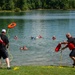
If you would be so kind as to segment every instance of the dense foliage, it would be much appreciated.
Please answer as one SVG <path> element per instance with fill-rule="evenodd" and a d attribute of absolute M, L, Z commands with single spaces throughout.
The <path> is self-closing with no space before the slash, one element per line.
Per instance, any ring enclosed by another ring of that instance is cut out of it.
<path fill-rule="evenodd" d="M 40 9 L 75 9 L 75 0 L 1 0 L 0 3 L 0 10 L 18 10 L 16 11 L 20 10 L 24 11 L 25 10 Z"/>

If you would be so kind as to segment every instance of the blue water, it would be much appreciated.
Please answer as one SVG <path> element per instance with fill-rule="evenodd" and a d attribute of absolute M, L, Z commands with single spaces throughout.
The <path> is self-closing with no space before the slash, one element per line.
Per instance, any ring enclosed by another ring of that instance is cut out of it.
<path fill-rule="evenodd" d="M 9 29 L 9 33 L 6 35 L 9 37 L 10 43 L 10 49 L 9 47 L 10 52 L 9 54 L 11 62 L 11 65 L 61 65 L 59 64 L 64 65 L 70 65 L 72 64 L 72 60 L 69 57 L 70 50 L 69 49 L 65 49 L 62 53 L 61 55 L 61 52 L 57 52 L 56 54 L 55 49 L 55 48 L 59 42 L 66 40 L 67 40 L 65 36 L 65 34 L 69 32 L 74 36 L 75 36 L 75 11 L 62 11 L 54 10 L 56 11 L 48 10 L 34 10 L 32 11 L 23 12 L 15 13 L 17 12 L 12 13 L 10 12 L 4 13 L 6 12 L 2 13 L 4 12 L 1 13 L 0 11 L 0 31 L 2 28 L 6 28 L 8 30 L 7 26 L 12 22 L 16 22 L 17 26 L 15 28 L 11 29 Z M 28 49 L 29 50 L 24 51 L 20 51 L 20 47 L 24 46 L 25 45 L 26 45 Z M 36 37 L 39 36 L 40 35 L 44 38 L 36 39 L 31 39 L 31 35 L 32 37 Z M 56 35 L 54 36 L 56 36 L 56 40 L 52 40 L 52 36 Z M 18 40 L 15 40 L 14 37 L 16 34 L 18 38 Z"/>

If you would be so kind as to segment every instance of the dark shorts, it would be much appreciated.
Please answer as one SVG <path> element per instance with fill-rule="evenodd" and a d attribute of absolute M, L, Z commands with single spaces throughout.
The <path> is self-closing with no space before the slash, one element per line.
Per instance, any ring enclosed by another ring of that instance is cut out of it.
<path fill-rule="evenodd" d="M 71 56 L 75 57 L 75 49 L 73 49 L 69 55 L 70 56 Z"/>
<path fill-rule="evenodd" d="M 7 57 L 8 59 L 8 54 L 7 50 L 0 50 L 0 58 L 6 59 Z"/>

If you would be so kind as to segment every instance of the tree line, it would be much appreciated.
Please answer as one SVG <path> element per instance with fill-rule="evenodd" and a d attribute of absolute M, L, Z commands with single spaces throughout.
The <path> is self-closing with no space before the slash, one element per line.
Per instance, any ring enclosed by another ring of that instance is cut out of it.
<path fill-rule="evenodd" d="M 0 3 L 0 10 L 16 10 L 14 11 L 19 10 L 23 11 L 27 10 L 40 9 L 75 9 L 75 0 L 1 0 Z"/>

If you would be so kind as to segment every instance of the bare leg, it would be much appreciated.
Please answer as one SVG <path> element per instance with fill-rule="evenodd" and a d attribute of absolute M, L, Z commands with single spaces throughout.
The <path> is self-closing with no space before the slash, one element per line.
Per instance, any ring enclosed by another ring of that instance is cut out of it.
<path fill-rule="evenodd" d="M 6 58 L 5 60 L 8 68 L 10 68 L 10 63 L 9 58 Z"/>
<path fill-rule="evenodd" d="M 0 60 L 0 69 L 2 67 L 1 58 Z"/>
<path fill-rule="evenodd" d="M 73 61 L 73 68 L 75 65 L 75 57 L 70 56 L 72 57 L 71 58 Z"/>
<path fill-rule="evenodd" d="M 71 57 L 71 58 L 74 62 L 75 64 L 75 57 Z"/>

